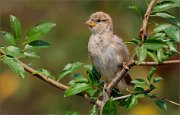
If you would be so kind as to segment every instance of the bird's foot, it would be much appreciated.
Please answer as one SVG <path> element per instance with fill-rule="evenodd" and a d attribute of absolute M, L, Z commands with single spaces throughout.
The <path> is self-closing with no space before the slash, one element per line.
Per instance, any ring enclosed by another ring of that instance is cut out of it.
<path fill-rule="evenodd" d="M 108 83 L 104 83 L 104 91 L 109 95 L 111 91 L 110 90 L 109 88 L 108 90 L 108 86 L 109 84 Z"/>
<path fill-rule="evenodd" d="M 126 62 L 123 62 L 123 68 L 129 70 L 129 67 L 128 67 Z"/>

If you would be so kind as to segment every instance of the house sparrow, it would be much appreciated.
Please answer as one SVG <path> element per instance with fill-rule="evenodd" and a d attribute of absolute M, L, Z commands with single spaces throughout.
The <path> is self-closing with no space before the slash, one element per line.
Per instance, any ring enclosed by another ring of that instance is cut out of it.
<path fill-rule="evenodd" d="M 115 76 L 117 72 L 121 70 L 123 67 L 123 63 L 128 62 L 129 52 L 127 48 L 127 47 L 118 36 L 113 33 L 113 25 L 111 17 L 106 13 L 102 12 L 96 12 L 91 15 L 88 21 L 86 21 L 87 26 L 88 25 L 91 32 L 91 35 L 88 44 L 88 51 L 93 64 L 96 69 L 101 75 L 107 77 L 109 81 L 110 80 Z M 127 89 L 130 84 L 131 78 L 128 73 L 117 85 L 118 90 L 119 90 L 122 92 L 126 91 L 126 87 Z"/>

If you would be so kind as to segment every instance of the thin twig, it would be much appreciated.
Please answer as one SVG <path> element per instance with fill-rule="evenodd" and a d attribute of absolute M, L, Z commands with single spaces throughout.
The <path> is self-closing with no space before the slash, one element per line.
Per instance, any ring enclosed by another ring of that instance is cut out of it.
<path fill-rule="evenodd" d="M 176 64 L 180 64 L 180 60 L 168 60 L 161 63 L 151 62 L 140 62 L 142 63 L 137 66 L 154 66 L 158 65 L 159 66 L 163 65 Z M 133 64 L 134 65 L 136 65 L 135 61 Z"/>
<path fill-rule="evenodd" d="M 167 99 L 163 97 L 152 97 L 158 99 L 163 100 L 170 103 L 175 105 L 180 106 L 180 104 L 171 100 Z"/>
<path fill-rule="evenodd" d="M 159 99 L 167 102 L 175 105 L 180 106 L 180 104 L 171 100 L 167 99 L 163 97 L 153 96 L 150 97 L 152 98 Z M 128 95 L 125 95 L 113 98 L 114 101 L 121 100 L 121 99 L 125 99 L 131 96 L 131 94 L 126 94 Z M 149 89 L 145 91 L 146 93 L 150 93 L 152 90 Z M 145 93 L 143 92 L 135 92 L 137 93 L 133 93 L 135 94 L 138 95 L 136 94 Z"/>
<path fill-rule="evenodd" d="M 144 16 L 143 22 L 139 33 L 139 36 L 142 40 L 143 41 L 146 39 L 147 35 L 147 27 L 149 19 L 150 14 L 153 6 L 157 0 L 151 0 L 151 1 L 148 6 L 148 7 Z"/>
<path fill-rule="evenodd" d="M 64 91 L 68 89 L 69 87 L 68 86 L 53 79 L 52 79 L 49 77 L 48 76 L 37 73 L 36 70 L 30 67 L 29 66 L 18 59 L 15 60 L 19 61 L 24 68 L 24 70 L 36 77 L 39 77 L 37 78 L 41 79 L 47 83 L 56 87 L 59 89 L 64 90 Z M 77 94 L 81 96 L 89 102 L 95 104 L 96 102 L 90 98 L 89 97 L 87 94 L 81 93 L 82 94 Z M 0 48 L 0 55 L 5 55 L 5 54 L 2 48 Z M 34 74 L 35 73 L 37 74 Z"/>
<path fill-rule="evenodd" d="M 35 69 L 32 68 L 27 65 L 18 59 L 16 57 L 16 60 L 20 62 L 20 64 L 24 67 L 24 71 L 25 69 L 26 71 L 34 76 L 38 77 L 39 78 L 52 85 L 58 88 L 63 90 L 67 90 L 68 88 L 69 87 L 57 81 L 52 79 L 49 77 L 38 73 L 39 74 L 35 74 L 33 73 L 37 73 Z M 5 55 L 5 54 L 2 48 L 0 48 L 0 53 L 1 55 Z"/>
<path fill-rule="evenodd" d="M 52 85 L 58 88 L 63 90 L 67 90 L 69 87 L 68 86 L 61 83 L 57 81 L 52 79 L 49 77 L 38 73 L 39 74 L 34 74 L 32 73 L 37 73 L 35 69 L 34 69 L 30 67 L 24 63 L 22 61 L 18 60 L 24 68 L 28 73 L 33 74 L 33 76 L 35 76 L 39 78 Z"/>
<path fill-rule="evenodd" d="M 125 99 L 131 96 L 131 94 L 126 94 L 128 95 L 125 95 L 118 97 L 113 98 L 114 102 L 115 101 L 122 99 Z"/>
<path fill-rule="evenodd" d="M 175 105 L 180 106 L 180 104 L 171 100 L 167 99 L 163 97 L 159 97 L 155 96 L 157 97 L 150 97 L 153 98 L 163 100 L 167 102 Z M 113 98 L 114 101 L 121 100 L 121 99 L 125 99 L 131 96 L 131 94 L 129 94 L 122 96 Z"/>

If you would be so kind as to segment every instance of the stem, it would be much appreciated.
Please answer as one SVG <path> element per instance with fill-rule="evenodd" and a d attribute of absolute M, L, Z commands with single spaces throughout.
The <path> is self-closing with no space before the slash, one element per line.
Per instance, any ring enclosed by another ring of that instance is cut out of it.
<path fill-rule="evenodd" d="M 180 60 L 179 59 L 177 60 L 171 60 L 165 61 L 161 63 L 149 62 L 143 62 L 139 65 L 137 66 L 154 66 L 158 65 L 159 66 L 163 65 L 176 64 L 180 64 Z M 134 61 L 133 65 L 136 65 L 136 62 Z"/>
<path fill-rule="evenodd" d="M 170 103 L 175 105 L 180 106 L 180 104 L 171 100 L 167 99 L 163 97 L 152 97 L 158 99 L 163 100 Z"/>
<path fill-rule="evenodd" d="M 50 77 L 37 73 L 38 74 L 32 74 L 37 72 L 36 71 L 36 70 L 30 67 L 29 66 L 18 59 L 16 57 L 16 60 L 20 62 L 20 63 L 24 68 L 25 71 L 33 75 L 33 76 L 37 77 L 42 80 L 49 84 L 54 86 L 57 87 L 57 88 L 65 91 L 66 90 L 69 88 L 68 86 L 55 80 L 50 78 Z M 77 94 L 81 96 L 89 102 L 95 104 L 96 103 L 93 99 L 89 98 L 90 97 L 86 94 L 82 93 L 81 94 Z M 5 54 L 2 48 L 0 48 L 0 55 L 3 55 L 1 56 L 5 55 Z"/>
<path fill-rule="evenodd" d="M 175 105 L 180 106 L 180 104 L 171 100 L 167 99 L 163 97 L 159 97 L 155 96 L 157 97 L 150 97 L 152 98 L 159 99 L 167 102 Z M 114 102 L 115 101 L 122 99 L 125 99 L 131 96 L 131 94 L 129 94 L 122 96 L 113 98 Z M 138 94 L 140 93 L 135 93 Z"/>
<path fill-rule="evenodd" d="M 147 10 L 144 16 L 143 22 L 139 33 L 139 36 L 142 40 L 143 41 L 146 39 L 147 35 L 147 26 L 149 19 L 152 8 L 154 4 L 157 0 L 151 0 L 151 1 L 148 6 Z"/>
<path fill-rule="evenodd" d="M 40 74 L 35 74 L 32 76 L 35 76 L 50 84 L 58 88 L 63 90 L 67 90 L 69 87 L 55 80 L 54 80 L 47 76 Z M 32 74 L 36 72 L 36 70 L 30 67 L 24 63 L 19 60 L 18 60 L 24 68 L 28 73 Z"/>
<path fill-rule="evenodd" d="M 125 99 L 131 96 L 131 94 L 129 94 L 122 96 L 113 98 L 114 101 L 120 100 L 121 99 Z"/>

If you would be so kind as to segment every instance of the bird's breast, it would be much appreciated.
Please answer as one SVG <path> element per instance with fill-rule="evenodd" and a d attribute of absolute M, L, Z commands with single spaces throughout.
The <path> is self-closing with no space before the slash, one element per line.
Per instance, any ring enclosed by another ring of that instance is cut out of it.
<path fill-rule="evenodd" d="M 93 64 L 97 70 L 98 72 L 99 70 L 100 74 L 106 77 L 110 77 L 114 76 L 119 69 L 120 69 L 119 65 L 121 56 L 117 53 L 115 48 L 114 48 L 113 44 L 102 39 L 103 40 L 99 40 L 99 38 L 90 38 L 88 45 L 88 50 L 90 55 L 91 61 L 92 59 Z"/>

